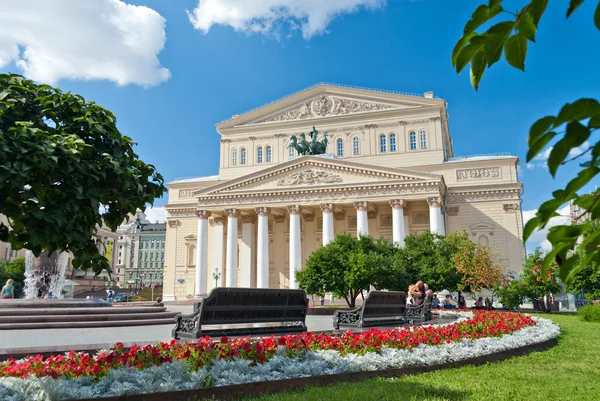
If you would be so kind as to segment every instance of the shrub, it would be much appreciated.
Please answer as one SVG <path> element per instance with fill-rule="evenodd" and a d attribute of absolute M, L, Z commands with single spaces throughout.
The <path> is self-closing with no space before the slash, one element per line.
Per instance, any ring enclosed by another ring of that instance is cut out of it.
<path fill-rule="evenodd" d="M 589 322 L 600 322 L 600 305 L 589 305 L 589 304 L 584 306 L 580 309 L 578 313 L 581 319 L 581 320 Z"/>

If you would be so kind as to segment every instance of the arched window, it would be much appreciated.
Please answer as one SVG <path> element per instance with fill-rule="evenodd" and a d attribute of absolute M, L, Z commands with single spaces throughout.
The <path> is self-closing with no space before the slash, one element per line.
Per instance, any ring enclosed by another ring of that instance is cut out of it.
<path fill-rule="evenodd" d="M 344 154 L 343 144 L 343 140 L 340 138 L 339 140 L 338 138 L 336 142 L 337 146 L 337 156 L 342 157 Z"/>
<path fill-rule="evenodd" d="M 419 133 L 420 137 L 420 146 L 422 149 L 426 149 L 427 147 L 427 134 L 426 130 L 422 129 L 421 129 Z"/>
<path fill-rule="evenodd" d="M 233 148 L 231 154 L 231 164 L 233 165 L 237 165 L 237 149 Z"/>
<path fill-rule="evenodd" d="M 417 149 L 417 145 L 416 134 L 414 131 L 411 131 L 409 135 L 410 147 L 411 150 L 415 150 Z"/>
<path fill-rule="evenodd" d="M 288 159 L 291 159 L 295 157 L 296 156 L 296 152 L 294 148 L 293 147 L 289 147 L 288 150 Z"/>
<path fill-rule="evenodd" d="M 196 246 L 194 245 L 190 245 L 188 246 L 187 265 L 190 266 L 195 265 L 195 256 Z"/>
<path fill-rule="evenodd" d="M 272 161 L 272 147 L 269 145 L 267 145 L 265 149 L 266 157 L 266 161 L 267 163 L 271 163 Z"/>
<path fill-rule="evenodd" d="M 391 133 L 389 137 L 389 142 L 390 152 L 394 152 L 397 150 L 396 141 L 396 135 L 395 133 Z"/>
<path fill-rule="evenodd" d="M 241 148 L 240 151 L 240 163 L 241 165 L 245 165 L 246 163 L 246 150 L 245 148 Z"/>
<path fill-rule="evenodd" d="M 358 137 L 354 137 L 353 140 L 353 154 L 355 155 L 359 155 L 360 153 L 360 146 L 359 139 Z"/>
<path fill-rule="evenodd" d="M 385 134 L 381 134 L 380 137 L 380 152 L 383 153 L 387 151 L 387 143 L 386 136 Z"/>
<path fill-rule="evenodd" d="M 489 246 L 489 238 L 485 235 L 481 235 L 478 240 L 478 243 L 481 245 L 485 246 Z"/>
<path fill-rule="evenodd" d="M 257 163 L 262 163 L 263 161 L 263 149 L 260 145 L 257 149 Z"/>

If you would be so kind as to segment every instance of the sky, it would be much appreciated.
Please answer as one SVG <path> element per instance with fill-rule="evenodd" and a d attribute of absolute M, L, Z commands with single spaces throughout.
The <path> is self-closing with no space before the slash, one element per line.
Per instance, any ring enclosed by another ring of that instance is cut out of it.
<path fill-rule="evenodd" d="M 117 114 L 119 130 L 137 141 L 136 151 L 145 162 L 155 165 L 167 183 L 175 178 L 218 174 L 219 137 L 214 124 L 320 82 L 415 93 L 431 91 L 448 102 L 449 121 L 455 156 L 507 152 L 520 157 L 520 179 L 524 184 L 522 209 L 525 221 L 533 216 L 538 206 L 550 197 L 553 190 L 563 187 L 577 170 L 577 165 L 562 166 L 554 180 L 546 170 L 547 150 L 526 166 L 527 133 L 531 124 L 544 115 L 556 115 L 563 104 L 581 97 L 598 97 L 600 86 L 597 70 L 600 59 L 600 32 L 594 28 L 592 20 L 594 2 L 586 2 L 569 20 L 565 20 L 566 1 L 551 1 L 538 30 L 536 43 L 529 46 L 525 73 L 508 66 L 504 59 L 485 73 L 478 93 L 471 87 L 467 70 L 458 76 L 451 65 L 450 54 L 472 12 L 482 1 L 419 0 L 105 0 L 0 0 L 0 72 L 13 72 L 78 93 Z M 146 211 L 150 220 L 164 220 L 166 195 Z M 534 233 L 526 248 L 531 251 L 538 245 L 548 248 L 544 230 Z M 526 1 L 506 0 L 505 7 L 516 12 Z M 559 224 L 566 219 L 557 218 L 550 224 Z"/>

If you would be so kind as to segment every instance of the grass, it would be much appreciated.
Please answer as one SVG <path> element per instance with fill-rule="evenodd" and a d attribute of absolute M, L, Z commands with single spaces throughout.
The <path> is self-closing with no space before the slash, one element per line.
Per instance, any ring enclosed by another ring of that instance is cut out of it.
<path fill-rule="evenodd" d="M 345 383 L 322 387 L 314 387 L 300 391 L 283 393 L 257 398 L 249 398 L 245 401 L 338 401 L 375 400 L 379 401 L 394 400 L 404 401 L 445 400 L 471 400 L 475 401 L 494 400 L 600 400 L 600 323 L 581 322 L 577 316 L 554 315 L 542 315 L 548 317 L 561 326 L 562 332 L 557 346 L 546 351 L 479 366 L 470 366 L 397 378 L 380 378 L 354 383 Z"/>

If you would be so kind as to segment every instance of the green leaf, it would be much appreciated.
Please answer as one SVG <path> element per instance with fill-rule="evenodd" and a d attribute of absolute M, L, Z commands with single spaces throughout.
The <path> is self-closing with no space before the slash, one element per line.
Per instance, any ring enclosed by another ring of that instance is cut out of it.
<path fill-rule="evenodd" d="M 457 63 L 458 56 L 464 48 L 475 35 L 476 37 L 478 33 L 472 32 L 471 33 L 463 35 L 458 41 L 453 50 L 452 55 L 452 65 L 456 67 Z"/>
<path fill-rule="evenodd" d="M 499 60 L 502 54 L 502 50 L 514 27 L 514 23 L 511 21 L 505 21 L 492 26 L 487 33 L 487 39 L 485 43 L 487 65 L 490 66 Z"/>
<path fill-rule="evenodd" d="M 537 214 L 539 221 L 540 226 L 545 226 L 551 218 L 559 216 L 556 210 L 565 203 L 562 199 L 551 199 L 544 202 L 539 208 Z"/>
<path fill-rule="evenodd" d="M 552 139 L 556 136 L 556 132 L 548 132 L 537 140 L 535 143 L 531 144 L 526 157 L 526 161 L 528 162 L 532 160 L 550 141 Z"/>
<path fill-rule="evenodd" d="M 517 30 L 522 36 L 531 41 L 535 43 L 535 35 L 537 29 L 533 19 L 532 15 L 528 13 L 524 13 L 519 19 L 516 25 Z"/>
<path fill-rule="evenodd" d="M 599 29 L 600 31 L 600 2 L 595 9 L 594 18 L 594 23 L 598 30 Z"/>
<path fill-rule="evenodd" d="M 565 136 L 559 141 L 555 145 L 550 153 L 548 161 L 548 166 L 550 174 L 554 177 L 558 168 L 563 162 L 573 147 L 577 147 L 584 143 L 591 133 L 589 129 L 577 121 L 573 121 L 567 124 L 567 128 Z"/>
<path fill-rule="evenodd" d="M 594 167 L 590 167 L 580 171 L 578 175 L 568 183 L 565 189 L 565 197 L 570 200 L 581 188 L 592 180 L 596 175 L 600 173 L 600 168 Z"/>
<path fill-rule="evenodd" d="M 477 7 L 473 14 L 471 18 L 467 23 L 464 29 L 464 34 L 470 33 L 488 21 L 496 16 L 503 11 L 503 9 L 498 1 L 490 1 L 490 5 L 481 5 Z"/>
<path fill-rule="evenodd" d="M 506 59 L 510 65 L 520 70 L 524 71 L 525 65 L 525 61 L 527 50 L 527 39 L 520 34 L 515 34 L 508 39 L 506 44 L 504 53 Z"/>
<path fill-rule="evenodd" d="M 485 38 L 482 36 L 476 36 L 472 38 L 470 43 L 459 52 L 457 57 L 455 66 L 456 66 L 457 73 L 460 73 L 463 69 L 472 59 L 477 52 L 482 49 L 485 44 Z"/>
<path fill-rule="evenodd" d="M 569 18 L 572 13 L 585 1 L 583 0 L 570 0 L 570 3 L 567 12 L 566 17 Z"/>
<path fill-rule="evenodd" d="M 593 117 L 600 116 L 600 104 L 596 99 L 588 98 L 581 98 L 572 103 L 568 103 L 562 107 L 553 126 L 557 127 L 569 121 L 577 121 Z"/>
<path fill-rule="evenodd" d="M 537 227 L 539 221 L 537 216 L 532 218 L 526 223 L 526 224 L 523 230 L 523 241 L 526 242 L 530 236 Z"/>
<path fill-rule="evenodd" d="M 536 27 L 537 27 L 542 16 L 545 11 L 546 8 L 548 3 L 548 0 L 533 0 L 530 4 L 529 11 L 533 19 L 533 21 Z"/>
<path fill-rule="evenodd" d="M 540 136 L 546 132 L 552 125 L 557 118 L 553 116 L 545 116 L 534 123 L 531 127 L 529 132 L 528 141 L 530 145 L 538 140 Z"/>
<path fill-rule="evenodd" d="M 470 76 L 470 80 L 473 87 L 477 91 L 481 79 L 485 71 L 486 66 L 485 55 L 485 49 L 480 49 L 474 56 L 471 62 Z"/>

